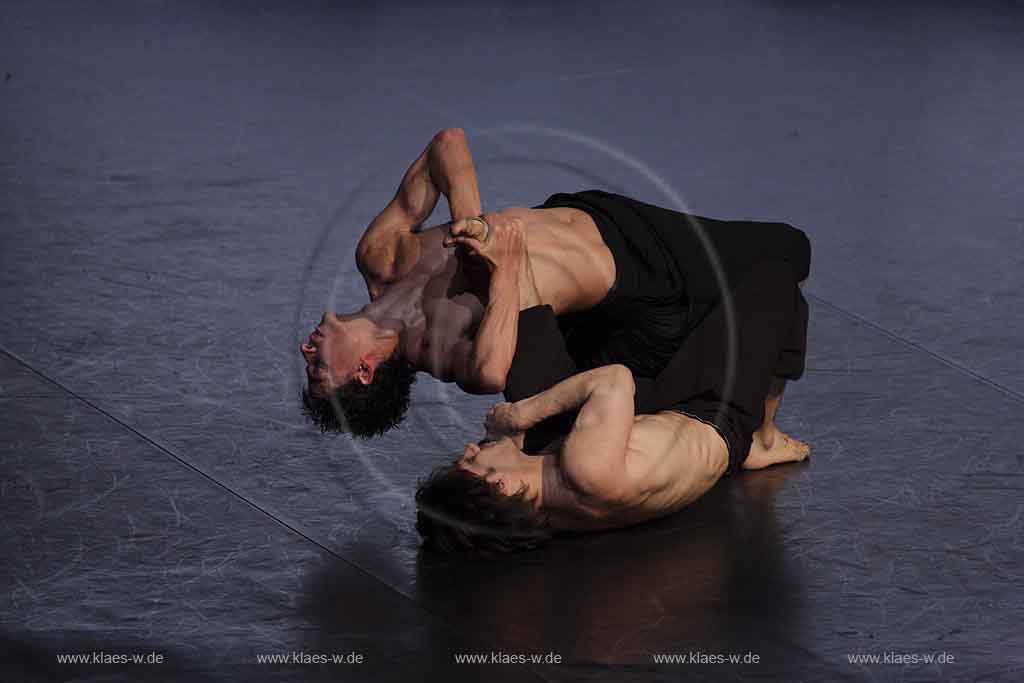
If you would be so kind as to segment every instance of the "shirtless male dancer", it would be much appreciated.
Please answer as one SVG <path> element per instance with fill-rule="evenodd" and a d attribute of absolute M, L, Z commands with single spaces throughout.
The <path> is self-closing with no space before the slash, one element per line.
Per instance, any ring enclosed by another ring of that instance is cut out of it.
<path fill-rule="evenodd" d="M 440 131 L 407 170 L 393 199 L 370 224 L 356 247 L 356 261 L 372 300 L 360 310 L 345 315 L 328 312 L 299 349 L 306 361 L 308 385 L 303 392 L 304 411 L 322 430 L 349 431 L 357 436 L 373 436 L 391 429 L 403 419 L 416 371 L 423 371 L 472 393 L 521 392 L 544 385 L 551 377 L 531 375 L 529 362 L 521 360 L 514 388 L 509 386 L 510 368 L 514 368 L 521 315 L 532 326 L 557 326 L 558 342 L 572 357 L 572 372 L 622 362 L 638 377 L 655 377 L 720 294 L 720 286 L 697 231 L 704 231 L 730 284 L 760 261 L 771 257 L 790 262 L 801 281 L 808 275 L 810 246 L 803 232 L 783 223 L 717 221 L 683 214 L 597 190 L 552 196 L 534 208 L 514 207 L 483 215 L 474 166 L 464 131 L 453 128 Z M 421 228 L 443 193 L 448 199 L 452 222 Z M 544 355 L 543 347 L 520 351 Z"/>
<path fill-rule="evenodd" d="M 773 378 L 791 372 L 804 361 L 787 351 L 787 336 L 803 304 L 792 267 L 784 261 L 762 261 L 751 268 L 731 294 L 737 338 L 735 381 L 731 388 L 726 381 L 728 324 L 722 306 L 717 306 L 692 332 L 666 367 L 652 383 L 638 383 L 625 365 L 607 365 L 577 374 L 528 399 L 495 405 L 485 420 L 487 435 L 480 444 L 468 444 L 460 460 L 435 470 L 417 491 L 418 528 L 426 547 L 441 551 L 468 550 L 494 552 L 534 549 L 556 532 L 604 529 L 630 525 L 671 513 L 701 497 L 726 472 L 806 459 L 809 447 L 779 433 L 773 423 L 778 397 L 762 401 Z M 578 411 L 572 425 L 536 456 L 523 452 L 524 431 L 565 411 Z M 641 393 L 654 394 L 661 404 L 645 415 L 636 414 L 635 407 L 651 400 Z"/>

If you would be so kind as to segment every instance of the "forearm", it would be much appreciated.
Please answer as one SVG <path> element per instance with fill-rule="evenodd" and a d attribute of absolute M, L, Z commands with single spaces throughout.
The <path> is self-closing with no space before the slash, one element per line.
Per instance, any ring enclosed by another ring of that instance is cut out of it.
<path fill-rule="evenodd" d="M 438 133 L 407 169 L 391 202 L 375 217 L 358 243 L 356 251 L 357 265 L 368 281 L 388 282 L 400 277 L 416 262 L 419 252 L 419 243 L 413 233 L 432 213 L 442 192 L 447 196 L 453 217 L 459 218 L 478 215 L 480 211 L 480 201 L 475 174 L 464 133 L 459 129 L 447 129 Z"/>
<path fill-rule="evenodd" d="M 487 393 L 496 393 L 504 390 L 507 376 L 515 353 L 518 328 L 519 305 L 519 292 L 514 278 L 499 270 L 492 274 L 489 299 L 474 341 L 472 356 L 472 372 L 480 389 Z"/>
<path fill-rule="evenodd" d="M 520 427 L 525 430 L 530 428 L 548 418 L 577 409 L 585 403 L 596 390 L 619 380 L 624 367 L 612 365 L 596 368 L 571 376 L 548 389 L 531 397 L 518 401 L 515 405 L 519 415 Z"/>
<path fill-rule="evenodd" d="M 429 179 L 436 189 L 447 197 L 453 221 L 479 215 L 482 211 L 475 169 L 465 133 L 461 129 L 453 128 L 440 132 L 432 141 L 427 153 L 427 170 Z"/>
<path fill-rule="evenodd" d="M 453 220 L 479 215 L 482 210 L 475 172 L 467 140 L 462 129 L 444 129 L 436 134 L 421 154 L 410 166 L 403 177 L 392 204 L 399 209 L 405 220 L 387 221 L 383 229 L 409 231 L 426 221 L 434 209 L 441 194 L 447 196 Z"/>

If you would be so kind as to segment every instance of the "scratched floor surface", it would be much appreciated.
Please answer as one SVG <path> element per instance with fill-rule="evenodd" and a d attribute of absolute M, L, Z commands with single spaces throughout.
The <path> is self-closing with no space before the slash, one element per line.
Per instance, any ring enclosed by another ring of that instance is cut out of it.
<path fill-rule="evenodd" d="M 1024 213 L 1022 209 L 1024 10 L 1019 3 L 808 3 L 736 1 L 725 3 L 469 3 L 308 5 L 219 3 L 5 3 L 0 23 L 0 471 L 0 680 L 687 680 L 1020 680 L 1023 674 L 1024 368 Z M 299 417 L 299 341 L 325 307 L 351 311 L 366 300 L 351 258 L 355 240 L 433 133 L 452 124 L 468 130 L 486 209 L 538 203 L 554 192 L 600 187 L 711 216 L 789 221 L 806 229 L 814 245 L 808 373 L 788 390 L 779 421 L 815 447 L 809 462 L 731 477 L 689 510 L 634 530 L 583 537 L 498 563 L 432 557 L 419 552 L 411 496 L 418 479 L 477 435 L 489 402 L 421 378 L 406 426 L 372 444 L 320 436 Z M 558 655 L 558 664 L 456 664 L 462 653 Z M 654 654 L 757 655 L 757 663 L 658 663 Z M 261 656 L 291 654 L 348 656 L 349 663 L 260 663 Z M 943 655 L 944 662 L 906 664 L 853 662 L 849 656 Z M 160 655 L 158 663 L 102 663 L 102 655 Z M 57 656 L 98 654 L 101 661 L 61 663 Z"/>

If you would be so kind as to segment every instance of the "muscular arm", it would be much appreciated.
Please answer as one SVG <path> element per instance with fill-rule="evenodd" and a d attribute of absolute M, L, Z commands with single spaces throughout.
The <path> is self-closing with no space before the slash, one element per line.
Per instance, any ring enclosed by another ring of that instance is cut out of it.
<path fill-rule="evenodd" d="M 592 502 L 591 509 L 599 512 L 628 502 L 630 493 L 626 473 L 627 447 L 634 419 L 633 402 L 633 377 L 628 369 L 620 365 L 610 365 L 581 373 L 559 383 L 550 389 L 515 404 L 519 425 L 527 428 L 560 413 L 580 409 L 561 451 L 561 470 L 568 483 L 587 500 Z"/>
<path fill-rule="evenodd" d="M 465 133 L 459 128 L 448 128 L 436 134 L 425 149 L 407 170 L 393 199 L 371 223 L 357 245 L 356 262 L 373 296 L 380 287 L 401 278 L 415 265 L 419 257 L 419 242 L 414 233 L 415 228 L 429 217 L 442 193 L 447 197 L 453 221 L 481 213 L 481 204 L 475 171 Z"/>
<path fill-rule="evenodd" d="M 461 388 L 472 393 L 495 393 L 503 391 L 516 348 L 519 310 L 522 300 L 532 302 L 538 299 L 526 247 L 526 237 L 518 220 L 494 214 L 486 216 L 491 227 L 487 244 L 461 235 L 461 225 L 454 228 L 453 244 L 463 244 L 473 252 L 464 258 L 481 258 L 488 264 L 490 275 L 488 303 L 471 346 L 463 351 L 465 362 L 456 373 L 456 380 Z"/>
<path fill-rule="evenodd" d="M 553 309 L 547 305 L 535 305 L 530 308 L 524 300 L 517 327 L 517 341 L 514 358 L 508 372 L 504 393 L 507 401 L 518 401 L 544 391 L 578 372 L 578 368 L 568 351 Z M 634 408 L 635 414 L 648 414 L 667 409 L 680 400 L 679 382 L 685 375 L 677 366 L 683 361 L 675 358 L 656 378 L 635 378 Z M 526 435 L 527 452 L 537 451 L 552 439 L 553 435 L 566 430 L 567 421 L 556 417 L 538 425 Z"/>
<path fill-rule="evenodd" d="M 517 336 L 519 301 L 519 293 L 514 275 L 497 269 L 492 275 L 488 303 L 475 337 L 470 348 L 464 350 L 465 363 L 456 370 L 456 382 L 464 391 L 477 394 L 489 394 L 501 392 L 504 388 L 506 375 L 514 352 L 514 342 Z"/>

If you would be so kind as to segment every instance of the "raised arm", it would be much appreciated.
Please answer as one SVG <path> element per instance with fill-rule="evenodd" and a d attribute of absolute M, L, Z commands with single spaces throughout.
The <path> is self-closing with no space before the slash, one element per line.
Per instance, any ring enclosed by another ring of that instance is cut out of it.
<path fill-rule="evenodd" d="M 425 149 L 407 170 L 393 199 L 371 223 L 357 245 L 356 262 L 367 283 L 371 296 L 376 296 L 382 286 L 401 278 L 415 265 L 419 257 L 419 242 L 413 231 L 431 215 L 442 193 L 447 197 L 453 221 L 480 214 L 481 204 L 475 171 L 466 136 L 461 128 L 448 128 L 436 134 Z"/>
<path fill-rule="evenodd" d="M 578 413 L 561 451 L 561 470 L 568 483 L 590 503 L 593 510 L 608 509 L 627 502 L 630 493 L 626 473 L 627 447 L 634 420 L 633 399 L 634 386 L 632 373 L 623 365 L 610 365 L 583 372 L 559 383 L 550 389 L 515 404 L 499 404 L 487 418 L 491 422 L 502 419 L 496 415 L 505 411 L 510 426 L 525 430 L 552 416 L 578 409 Z"/>

